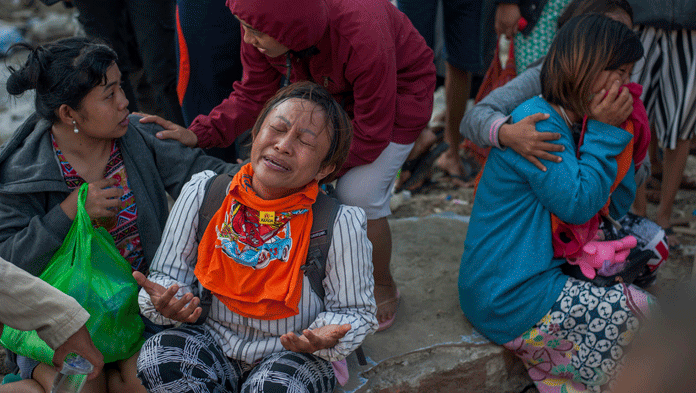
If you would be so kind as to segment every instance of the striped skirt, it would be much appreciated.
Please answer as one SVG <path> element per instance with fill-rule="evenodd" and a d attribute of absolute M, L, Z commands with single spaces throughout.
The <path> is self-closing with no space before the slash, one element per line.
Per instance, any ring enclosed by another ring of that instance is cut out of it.
<path fill-rule="evenodd" d="M 637 31 L 644 46 L 645 56 L 635 64 L 633 80 L 644 87 L 642 99 L 645 105 L 650 121 L 654 124 L 660 146 L 664 148 L 675 149 L 678 140 L 684 140 L 693 138 L 696 125 L 696 31 L 688 30 L 665 30 L 653 27 L 640 26 Z"/>

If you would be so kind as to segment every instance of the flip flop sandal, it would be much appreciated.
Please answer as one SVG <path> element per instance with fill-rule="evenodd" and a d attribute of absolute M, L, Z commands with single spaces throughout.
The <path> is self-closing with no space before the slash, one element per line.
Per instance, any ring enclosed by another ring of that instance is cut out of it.
<path fill-rule="evenodd" d="M 438 184 L 438 183 L 428 178 L 426 178 L 421 185 L 412 189 L 408 189 L 412 196 L 413 195 L 419 194 L 423 193 L 426 193 L 432 189 L 432 188 Z"/>
<path fill-rule="evenodd" d="M 412 189 L 419 188 L 424 180 L 429 178 L 435 160 L 448 148 L 448 143 L 442 142 L 436 146 L 420 159 L 412 172 L 411 170 L 411 176 L 395 190 L 398 192 L 405 189 L 411 190 Z"/>
<path fill-rule="evenodd" d="M 385 330 L 392 326 L 395 320 L 398 309 L 400 302 L 401 297 L 399 289 L 397 287 L 396 292 L 396 296 L 384 301 L 376 305 L 379 310 L 379 307 L 387 304 L 396 302 L 396 306 L 393 314 L 391 318 L 379 323 L 379 326 L 376 332 L 380 332 Z"/>
<path fill-rule="evenodd" d="M 418 164 L 423 158 L 427 156 L 430 150 L 426 150 L 418 156 L 412 159 L 405 161 L 401 168 L 402 171 L 407 171 L 412 172 L 416 168 Z M 431 147 L 431 149 L 433 145 L 438 145 L 443 142 L 444 138 L 444 126 L 440 126 L 431 128 L 436 138 Z"/>

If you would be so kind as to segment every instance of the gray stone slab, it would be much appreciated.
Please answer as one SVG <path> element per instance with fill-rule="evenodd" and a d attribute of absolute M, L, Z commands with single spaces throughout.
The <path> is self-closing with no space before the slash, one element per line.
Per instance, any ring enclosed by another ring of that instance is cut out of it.
<path fill-rule="evenodd" d="M 393 241 L 392 272 L 401 292 L 402 298 L 395 323 L 391 328 L 367 338 L 363 346 L 370 365 L 360 367 L 354 354 L 349 357 L 350 380 L 348 384 L 339 390 L 343 392 L 511 392 L 520 390 L 529 383 L 521 363 L 506 354 L 501 347 L 491 343 L 472 328 L 460 309 L 457 285 L 458 271 L 469 217 L 440 215 L 421 218 L 390 220 Z"/>

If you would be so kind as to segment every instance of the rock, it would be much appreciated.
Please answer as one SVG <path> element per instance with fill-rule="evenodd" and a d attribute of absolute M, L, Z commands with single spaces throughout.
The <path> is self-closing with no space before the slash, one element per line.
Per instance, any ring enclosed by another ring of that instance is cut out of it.
<path fill-rule="evenodd" d="M 27 23 L 27 28 L 26 39 L 37 45 L 55 40 L 61 38 L 68 37 L 80 34 L 81 28 L 72 13 L 49 13 L 44 16 L 31 18 Z"/>
<path fill-rule="evenodd" d="M 460 343 L 438 345 L 425 349 L 407 353 L 385 360 L 361 374 L 368 382 L 355 392 L 361 393 L 374 392 L 386 393 L 395 392 L 403 393 L 434 392 L 460 392 L 495 393 L 518 392 L 531 383 L 523 364 L 503 348 L 491 343 L 479 344 Z"/>

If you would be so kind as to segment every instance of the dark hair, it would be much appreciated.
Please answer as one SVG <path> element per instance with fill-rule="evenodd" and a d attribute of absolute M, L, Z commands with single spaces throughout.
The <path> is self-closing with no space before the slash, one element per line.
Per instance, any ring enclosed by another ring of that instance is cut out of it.
<path fill-rule="evenodd" d="M 623 11 L 628 15 L 633 24 L 633 9 L 627 0 L 572 0 L 566 7 L 561 15 L 557 18 L 557 26 L 559 30 L 567 21 L 576 16 L 593 13 L 605 15 L 612 12 Z"/>
<path fill-rule="evenodd" d="M 253 138 L 257 135 L 269 112 L 283 102 L 292 98 L 297 98 L 309 101 L 318 106 L 324 111 L 327 121 L 326 125 L 330 134 L 331 142 L 329 150 L 320 167 L 324 168 L 333 164 L 336 168 L 319 183 L 327 183 L 334 180 L 347 158 L 353 135 L 351 120 L 345 110 L 339 105 L 328 91 L 313 82 L 303 81 L 291 84 L 279 90 L 264 106 L 251 131 Z"/>
<path fill-rule="evenodd" d="M 8 79 L 6 87 L 9 94 L 18 95 L 28 90 L 35 89 L 35 109 L 39 116 L 52 122 L 57 120 L 56 111 L 61 105 L 65 104 L 74 109 L 79 109 L 82 99 L 96 86 L 104 82 L 107 69 L 116 61 L 117 55 L 110 47 L 98 40 L 82 37 L 73 37 L 63 39 L 38 47 L 34 49 L 26 44 L 16 44 L 11 48 L 23 48 L 31 50 L 24 65 L 18 69 L 8 67 L 11 74 Z"/>
<path fill-rule="evenodd" d="M 643 47 L 637 35 L 624 24 L 601 15 L 591 14 L 573 17 L 558 31 L 543 63 L 540 75 L 543 98 L 550 103 L 558 105 L 581 115 L 589 113 L 588 107 L 593 83 L 602 71 L 618 69 L 622 65 L 635 62 L 643 56 Z"/>

